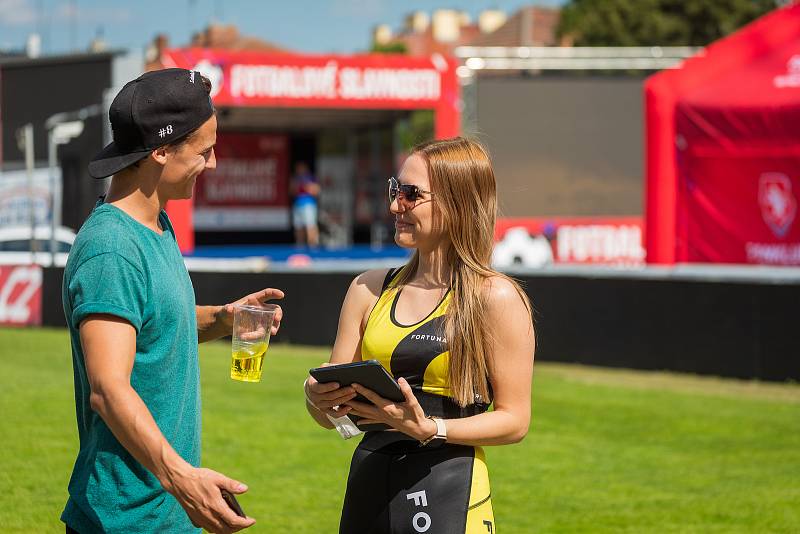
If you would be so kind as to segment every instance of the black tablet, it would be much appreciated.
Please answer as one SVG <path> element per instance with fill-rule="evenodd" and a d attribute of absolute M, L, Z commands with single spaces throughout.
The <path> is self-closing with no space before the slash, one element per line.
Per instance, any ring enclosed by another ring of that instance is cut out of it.
<path fill-rule="evenodd" d="M 334 365 L 310 369 L 310 373 L 319 383 L 336 382 L 341 386 L 345 386 L 357 383 L 373 391 L 382 397 L 397 402 L 405 402 L 405 397 L 397 383 L 377 360 L 365 361 Z M 388 428 L 385 424 L 359 426 L 363 430 L 378 430 Z M 367 403 L 371 402 L 360 395 L 356 395 L 355 400 Z M 354 415 L 348 416 L 357 424 L 359 417 Z"/>
<path fill-rule="evenodd" d="M 375 392 L 386 399 L 398 402 L 404 402 L 405 398 L 398 384 L 378 361 L 370 360 L 315 368 L 310 370 L 310 374 L 320 383 L 333 382 L 338 382 L 342 387 L 357 383 Z M 363 402 L 371 402 L 359 395 L 355 399 Z"/>

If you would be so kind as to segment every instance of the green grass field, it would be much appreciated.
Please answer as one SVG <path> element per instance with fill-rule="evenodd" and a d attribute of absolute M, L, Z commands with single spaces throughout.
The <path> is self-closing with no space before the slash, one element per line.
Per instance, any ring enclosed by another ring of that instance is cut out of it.
<path fill-rule="evenodd" d="M 497 524 L 500 533 L 635 532 L 759 533 L 766 532 L 800 532 L 800 387 L 561 365 L 537 364 L 534 383 L 533 418 L 530 435 L 518 445 L 487 449 Z M 251 490 L 239 499 L 245 510 L 259 521 L 251 532 L 335 533 L 351 451 L 357 442 L 318 428 L 305 414 L 301 384 L 309 368 L 327 359 L 326 351 L 315 348 L 272 346 L 261 384 L 235 383 L 228 378 L 229 348 L 223 342 L 201 346 L 204 465 L 246 482 Z M 4 532 L 64 532 L 59 516 L 66 499 L 66 487 L 77 447 L 68 334 L 65 330 L 24 330 L 0 329 L 0 412 L 3 424 L 0 452 L 0 528 Z"/>

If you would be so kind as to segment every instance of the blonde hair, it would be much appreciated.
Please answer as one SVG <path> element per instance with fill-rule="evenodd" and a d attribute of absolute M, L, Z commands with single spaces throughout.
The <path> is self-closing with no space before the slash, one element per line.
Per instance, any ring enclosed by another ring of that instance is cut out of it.
<path fill-rule="evenodd" d="M 445 260 L 451 269 L 451 302 L 446 313 L 444 330 L 449 352 L 449 379 L 452 397 L 462 407 L 478 401 L 490 403 L 489 369 L 492 332 L 486 326 L 484 316 L 486 311 L 485 280 L 491 277 L 500 277 L 512 282 L 530 315 L 531 307 L 526 294 L 514 280 L 492 269 L 491 264 L 497 208 L 496 181 L 487 151 L 476 141 L 458 137 L 450 139 L 430 142 L 415 146 L 411 154 L 420 156 L 426 165 L 434 198 L 433 207 L 434 225 L 440 227 L 450 242 Z M 399 274 L 398 285 L 409 283 L 420 264 L 417 251 Z"/>

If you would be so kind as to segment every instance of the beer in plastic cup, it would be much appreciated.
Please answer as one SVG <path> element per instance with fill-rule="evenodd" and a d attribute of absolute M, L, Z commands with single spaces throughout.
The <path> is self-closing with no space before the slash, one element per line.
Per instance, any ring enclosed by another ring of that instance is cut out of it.
<path fill-rule="evenodd" d="M 277 305 L 271 304 L 264 304 L 260 305 L 235 305 L 232 338 L 232 359 L 230 375 L 232 379 L 247 382 L 257 382 L 261 380 L 264 357 L 269 345 L 271 328 Z"/>

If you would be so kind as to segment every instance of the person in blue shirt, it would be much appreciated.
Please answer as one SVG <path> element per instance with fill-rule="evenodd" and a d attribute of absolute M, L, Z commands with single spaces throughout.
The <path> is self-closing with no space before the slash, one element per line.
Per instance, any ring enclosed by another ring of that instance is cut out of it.
<path fill-rule="evenodd" d="M 295 172 L 290 181 L 290 193 L 293 197 L 292 216 L 296 244 L 317 247 L 319 243 L 319 234 L 317 218 L 318 198 L 320 191 L 320 186 L 306 163 L 301 161 L 296 164 Z"/>
<path fill-rule="evenodd" d="M 69 498 L 61 517 L 69 533 L 134 532 L 185 533 L 203 528 L 210 532 L 234 532 L 255 524 L 252 518 L 238 516 L 223 500 L 222 489 L 236 494 L 246 491 L 246 485 L 200 465 L 201 408 L 199 386 L 198 343 L 231 335 L 233 303 L 255 304 L 284 296 L 278 289 L 265 289 L 223 306 L 196 306 L 193 288 L 164 206 L 169 200 L 190 198 L 199 173 L 215 168 L 216 116 L 209 96 L 210 82 L 195 71 L 168 69 L 147 73 L 127 84 L 115 98 L 108 113 L 115 138 L 89 165 L 89 172 L 95 179 L 113 175 L 110 186 L 78 233 L 65 267 L 62 294 L 72 347 L 77 422 L 80 445 L 69 484 Z M 280 322 L 280 311 L 271 330 L 276 332 Z"/>

